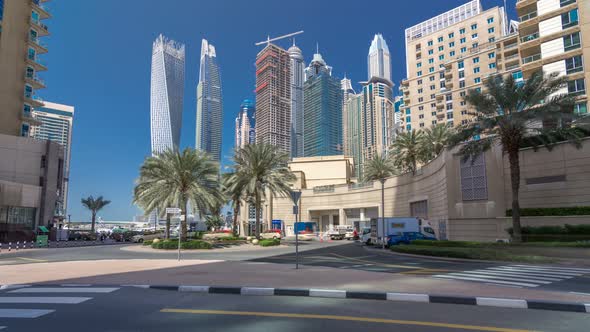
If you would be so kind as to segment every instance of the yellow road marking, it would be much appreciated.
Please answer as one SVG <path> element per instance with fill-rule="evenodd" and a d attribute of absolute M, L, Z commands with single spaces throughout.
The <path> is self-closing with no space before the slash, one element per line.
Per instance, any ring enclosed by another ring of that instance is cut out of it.
<path fill-rule="evenodd" d="M 30 261 L 41 262 L 47 262 L 47 260 L 36 259 L 21 257 L 14 257 L 22 260 Z"/>
<path fill-rule="evenodd" d="M 304 314 L 287 313 L 265 312 L 237 311 L 211 310 L 181 309 L 164 308 L 159 312 L 170 313 L 201 314 L 204 315 L 224 315 L 247 316 L 270 317 L 298 318 L 301 319 L 321 319 L 328 320 L 351 321 L 388 324 L 409 325 L 435 327 L 470 330 L 475 331 L 513 332 L 528 332 L 531 330 L 526 330 L 506 328 L 456 324 L 406 320 L 400 320 L 376 318 L 332 315 Z"/>
<path fill-rule="evenodd" d="M 415 266 L 402 265 L 386 264 L 379 263 L 377 262 L 348 257 L 334 253 L 330 253 L 330 254 L 335 256 L 341 258 L 354 261 L 362 262 L 368 264 L 374 264 L 378 266 L 385 267 L 391 267 L 407 269 L 417 269 L 417 267 Z"/>

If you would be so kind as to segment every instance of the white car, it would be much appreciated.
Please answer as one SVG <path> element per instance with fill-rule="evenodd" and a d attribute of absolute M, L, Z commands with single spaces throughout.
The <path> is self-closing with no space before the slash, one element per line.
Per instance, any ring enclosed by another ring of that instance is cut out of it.
<path fill-rule="evenodd" d="M 131 241 L 135 243 L 142 243 L 145 241 L 154 240 L 154 239 L 162 237 L 162 234 L 160 233 L 151 233 L 145 234 L 141 233 L 143 234 L 138 234 L 131 237 Z"/>
<path fill-rule="evenodd" d="M 266 231 L 260 234 L 260 237 L 264 239 L 281 239 L 282 236 L 280 230 L 268 230 L 270 231 Z"/>

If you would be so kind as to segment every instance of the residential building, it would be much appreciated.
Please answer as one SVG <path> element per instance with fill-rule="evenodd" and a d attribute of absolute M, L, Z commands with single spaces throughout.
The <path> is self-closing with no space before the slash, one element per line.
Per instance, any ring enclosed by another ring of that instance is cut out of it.
<path fill-rule="evenodd" d="M 42 0 L 22 0 L 20 1 L 0 1 L 0 78 L 0 119 L 0 134 L 23 136 L 29 136 L 32 126 L 36 124 L 32 116 L 32 112 L 35 107 L 40 107 L 44 104 L 35 92 L 40 89 L 45 88 L 45 84 L 37 73 L 47 70 L 41 55 L 48 52 L 47 46 L 41 39 L 49 34 L 48 26 L 43 21 L 51 16 Z"/>
<path fill-rule="evenodd" d="M 236 118 L 235 123 L 235 149 L 242 148 L 246 145 L 255 143 L 255 105 L 250 99 L 245 99 L 240 106 L 240 110 Z"/>
<path fill-rule="evenodd" d="M 348 94 L 343 111 L 343 119 L 344 123 L 343 128 L 343 137 L 344 155 L 347 157 L 352 157 L 354 178 L 360 179 L 364 165 L 364 160 L 362 150 L 362 127 L 363 99 L 363 93 L 359 94 Z"/>
<path fill-rule="evenodd" d="M 492 74 L 518 71 L 519 65 L 518 49 L 515 36 L 509 36 L 510 28 L 514 31 L 515 26 L 508 24 L 504 8 L 496 7 L 484 11 L 479 0 L 474 0 L 409 28 L 405 32 L 407 79 L 402 81 L 403 100 L 404 106 L 401 110 L 402 130 L 425 129 L 438 123 L 444 123 L 454 126 L 464 123 L 470 119 L 468 106 L 463 99 L 469 89 L 482 89 L 486 78 Z"/>
<path fill-rule="evenodd" d="M 52 228 L 58 228 L 64 220 L 64 214 L 60 204 L 63 200 L 60 191 L 63 187 L 64 175 L 64 151 L 62 146 L 56 142 L 48 140 L 39 140 L 29 137 L 0 134 L 0 198 L 0 242 L 5 243 L 9 241 L 32 241 L 40 226 Z M 50 240 L 56 240 L 53 232 Z"/>
<path fill-rule="evenodd" d="M 203 38 L 201 48 L 200 67 L 199 82 L 197 88 L 196 134 L 196 148 L 208 153 L 214 161 L 219 162 L 221 158 L 222 133 L 223 123 L 222 93 L 220 72 L 217 60 L 215 47 Z"/>
<path fill-rule="evenodd" d="M 72 133 L 74 113 L 74 107 L 45 101 L 44 106 L 33 110 L 33 117 L 38 121 L 38 125 L 33 127 L 31 136 L 36 139 L 54 141 L 63 147 L 63 158 L 64 162 L 63 169 L 62 185 L 59 189 L 60 205 L 58 208 L 63 212 L 63 215 L 67 215 L 69 179 L 71 155 Z"/>
<path fill-rule="evenodd" d="M 369 50 L 368 59 L 368 77 L 369 81 L 372 77 L 376 77 L 388 80 L 391 80 L 391 62 L 390 53 L 386 42 L 381 34 L 376 34 L 372 42 Z"/>
<path fill-rule="evenodd" d="M 390 80 L 373 76 L 369 82 L 363 82 L 362 91 L 361 133 L 361 151 L 363 163 L 365 161 L 373 159 L 376 155 L 387 154 L 395 136 L 394 129 L 394 123 L 393 84 Z M 358 171 L 362 174 L 363 168 Z"/>
<path fill-rule="evenodd" d="M 151 148 L 152 154 L 156 154 L 168 149 L 178 149 L 180 142 L 180 137 L 182 122 L 183 98 L 185 70 L 185 46 L 167 38 L 160 34 L 153 44 L 152 56 L 150 102 Z"/>
<path fill-rule="evenodd" d="M 303 131 L 304 93 L 303 88 L 305 79 L 304 74 L 305 65 L 303 56 L 301 51 L 294 43 L 288 50 L 290 58 L 291 74 L 291 140 L 291 157 L 294 158 L 303 156 Z"/>
<path fill-rule="evenodd" d="M 522 72 L 525 80 L 534 73 L 542 70 L 544 74 L 556 73 L 560 76 L 566 76 L 568 83 L 559 93 L 569 93 L 575 95 L 576 101 L 575 110 L 579 113 L 588 113 L 587 105 L 588 101 L 587 85 L 590 81 L 590 70 L 588 66 L 590 62 L 590 7 L 587 1 L 581 0 L 518 0 L 516 4 L 516 10 L 519 17 L 519 51 L 522 64 Z"/>
<path fill-rule="evenodd" d="M 289 53 L 282 48 L 269 42 L 266 47 L 257 54 L 256 61 L 256 86 L 255 90 L 256 96 L 256 142 L 269 144 L 277 146 L 280 151 L 291 154 L 291 69 Z"/>
<path fill-rule="evenodd" d="M 347 125 L 348 121 L 347 116 L 348 116 L 347 107 L 348 107 L 347 102 L 350 97 L 356 94 L 352 86 L 351 80 L 346 77 L 346 76 L 340 81 L 343 98 L 342 99 L 342 126 L 343 146 L 343 150 L 346 156 L 349 151 L 347 144 L 348 144 L 347 139 L 348 134 L 347 129 L 348 129 Z"/>
<path fill-rule="evenodd" d="M 304 157 L 339 155 L 343 154 L 342 139 L 342 93 L 340 80 L 332 76 L 332 67 L 328 66 L 319 53 L 315 53 L 309 65 L 305 70 L 304 98 L 304 133 L 303 137 L 304 143 Z"/>

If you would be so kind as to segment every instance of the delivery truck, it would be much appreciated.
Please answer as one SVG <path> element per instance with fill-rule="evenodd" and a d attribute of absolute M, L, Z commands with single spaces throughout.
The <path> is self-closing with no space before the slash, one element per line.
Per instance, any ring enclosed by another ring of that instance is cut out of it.
<path fill-rule="evenodd" d="M 435 240 L 436 238 L 435 232 L 430 222 L 425 219 L 417 217 L 394 217 L 390 218 L 371 218 L 371 237 L 365 241 L 368 244 L 381 244 L 384 242 L 387 244 L 408 243 L 412 240 L 417 239 L 426 239 Z"/>

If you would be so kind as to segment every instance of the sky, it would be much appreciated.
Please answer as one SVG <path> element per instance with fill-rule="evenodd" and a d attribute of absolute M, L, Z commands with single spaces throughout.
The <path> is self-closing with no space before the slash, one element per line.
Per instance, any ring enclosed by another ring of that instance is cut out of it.
<path fill-rule="evenodd" d="M 358 82 L 366 80 L 368 48 L 375 33 L 382 33 L 388 44 L 392 60 L 392 78 L 396 85 L 405 77 L 404 29 L 467 2 L 463 0 L 449 0 L 383 1 L 369 5 L 359 0 L 301 0 L 297 1 L 239 0 L 107 0 L 95 1 L 62 0 L 47 2 L 53 17 L 46 21 L 52 35 L 44 38 L 50 50 L 44 57 L 50 70 L 42 74 L 48 88 L 38 92 L 44 100 L 75 106 L 75 112 L 72 145 L 68 213 L 73 221 L 88 221 L 91 214 L 81 206 L 80 199 L 89 195 L 102 196 L 112 202 L 98 214 L 105 220 L 129 220 L 142 212 L 132 204 L 132 192 L 140 165 L 150 153 L 150 72 L 152 43 L 160 33 L 186 45 L 185 84 L 181 148 L 195 145 L 196 87 L 198 80 L 201 38 L 206 38 L 215 46 L 222 79 L 223 116 L 222 161 L 226 166 L 230 161 L 234 143 L 235 119 L 242 99 L 254 99 L 256 54 L 262 49 L 255 42 L 300 30 L 306 31 L 295 39 L 308 63 L 312 57 L 318 42 L 320 53 L 338 78 L 346 76 L 352 80 L 355 89 L 359 88 Z M 502 5 L 503 0 L 482 0 L 484 9 Z M 509 17 L 515 19 L 514 0 L 508 0 Z M 276 42 L 286 49 L 292 44 L 291 38 Z"/>

